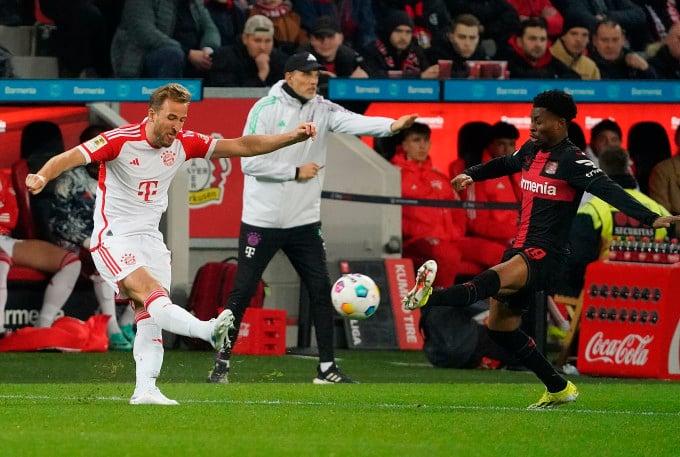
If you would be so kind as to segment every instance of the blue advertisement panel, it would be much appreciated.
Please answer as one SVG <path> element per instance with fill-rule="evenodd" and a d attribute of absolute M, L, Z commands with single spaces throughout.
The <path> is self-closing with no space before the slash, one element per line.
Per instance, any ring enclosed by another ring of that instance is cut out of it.
<path fill-rule="evenodd" d="M 399 100 L 404 101 L 440 101 L 440 84 L 438 80 L 405 79 L 401 80 L 391 79 L 330 79 L 329 84 L 329 99 L 334 100 L 354 100 L 387 101 Z"/>
<path fill-rule="evenodd" d="M 171 82 L 176 82 L 182 84 L 189 90 L 194 101 L 200 101 L 202 97 L 202 84 L 200 79 L 161 80 L 157 79 L 62 79 L 55 80 L 44 79 L 2 79 L 0 83 L 0 102 L 80 102 L 84 103 L 93 102 L 148 102 L 150 94 L 161 85 Z"/>
<path fill-rule="evenodd" d="M 434 80 L 410 80 L 330 79 L 329 84 L 329 97 L 334 100 L 402 101 L 407 102 L 426 101 L 473 102 L 530 102 L 536 94 L 549 89 L 560 89 L 572 94 L 577 102 L 618 103 L 680 103 L 680 84 L 674 81 L 649 81 L 617 80 L 595 81 L 553 80 L 484 80 L 454 79 L 442 81 Z"/>

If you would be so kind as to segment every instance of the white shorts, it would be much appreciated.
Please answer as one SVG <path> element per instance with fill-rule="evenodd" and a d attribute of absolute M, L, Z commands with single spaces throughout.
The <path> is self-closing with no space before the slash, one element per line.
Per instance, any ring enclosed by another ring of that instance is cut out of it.
<path fill-rule="evenodd" d="M 16 243 L 22 241 L 11 237 L 7 235 L 0 235 L 0 248 L 11 258 L 13 258 L 13 250 Z"/>
<path fill-rule="evenodd" d="M 146 267 L 168 292 L 171 285 L 171 255 L 164 242 L 156 237 L 147 235 L 132 235 L 123 237 L 105 237 L 100 245 L 91 252 L 95 265 L 102 278 L 114 288 L 119 298 L 129 298 L 118 288 L 118 282 L 140 267 Z"/>

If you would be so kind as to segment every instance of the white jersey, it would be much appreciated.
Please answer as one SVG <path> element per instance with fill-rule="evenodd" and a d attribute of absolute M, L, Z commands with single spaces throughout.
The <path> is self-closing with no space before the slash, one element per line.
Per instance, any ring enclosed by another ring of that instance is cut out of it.
<path fill-rule="evenodd" d="M 99 176 L 94 217 L 94 225 L 91 240 L 91 249 L 97 249 L 105 237 L 114 237 L 144 234 L 154 236 L 162 240 L 162 235 L 159 230 L 160 220 L 168 205 L 168 192 L 171 181 L 186 160 L 194 158 L 209 158 L 215 148 L 216 140 L 208 136 L 191 131 L 180 131 L 171 146 L 158 148 L 154 147 L 147 141 L 145 133 L 146 120 L 137 124 L 129 125 L 106 132 L 78 146 L 88 163 L 98 161 L 102 163 Z"/>

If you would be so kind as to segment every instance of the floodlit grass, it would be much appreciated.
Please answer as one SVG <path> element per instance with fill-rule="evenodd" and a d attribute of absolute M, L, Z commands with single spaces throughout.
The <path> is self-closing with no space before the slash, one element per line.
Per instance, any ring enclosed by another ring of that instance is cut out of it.
<path fill-rule="evenodd" d="M 526 406 L 539 398 L 543 386 L 529 373 L 508 371 L 444 370 L 431 368 L 419 352 L 339 352 L 340 368 L 363 383 L 356 385 L 314 386 L 310 382 L 315 373 L 316 359 L 295 356 L 267 357 L 235 356 L 231 385 L 212 385 L 204 382 L 211 363 L 211 353 L 168 351 L 159 385 L 166 395 L 179 401 L 180 407 L 130 406 L 127 402 L 133 390 L 134 366 L 131 354 L 0 353 L 0 456 L 386 456 L 627 456 L 679 456 L 680 449 L 677 431 L 680 426 L 680 382 L 573 377 L 582 394 L 577 403 L 548 411 L 526 411 Z"/>

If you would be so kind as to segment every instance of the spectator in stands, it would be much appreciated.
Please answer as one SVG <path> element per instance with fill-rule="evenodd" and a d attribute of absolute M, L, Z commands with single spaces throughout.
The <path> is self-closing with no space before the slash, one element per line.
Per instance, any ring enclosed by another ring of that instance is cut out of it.
<path fill-rule="evenodd" d="M 605 148 L 611 146 L 621 146 L 622 144 L 623 133 L 621 128 L 617 122 L 611 119 L 603 119 L 592 127 L 590 131 L 590 141 L 587 148 L 584 151 L 588 157 L 595 165 L 599 165 L 599 154 Z"/>
<path fill-rule="evenodd" d="M 111 48 L 112 61 L 115 77 L 137 78 L 141 77 L 160 78 L 203 77 L 212 66 L 212 52 L 221 45 L 219 32 L 202 0 L 127 0 L 124 5 L 121 22 L 114 36 Z"/>
<path fill-rule="evenodd" d="M 680 79 L 680 23 L 675 23 L 670 28 L 667 34 L 663 40 L 664 43 L 654 56 L 649 59 L 649 63 L 654 69 L 659 79 Z"/>
<path fill-rule="evenodd" d="M 467 210 L 467 217 L 468 221 L 466 235 L 483 241 L 482 245 L 488 254 L 487 268 L 496 264 L 500 261 L 502 254 L 510 245 L 517 232 L 519 213 L 518 209 L 512 210 L 488 209 L 480 210 L 472 208 Z M 463 200 L 480 202 L 499 203 L 519 203 L 520 199 L 519 182 L 518 175 L 500 177 L 492 180 L 476 182 L 460 193 Z M 481 162 L 488 162 L 494 158 L 512 154 L 517 150 L 516 143 L 519 137 L 519 132 L 515 126 L 502 120 L 491 126 L 490 141 L 484 150 Z"/>
<path fill-rule="evenodd" d="M 205 5 L 209 12 L 219 32 L 221 40 L 221 46 L 230 46 L 235 44 L 240 41 L 246 19 L 248 18 L 249 5 L 247 0 L 205 0 Z"/>
<path fill-rule="evenodd" d="M 467 78 L 469 73 L 467 65 L 467 60 L 487 60 L 489 59 L 484 50 L 480 45 L 480 39 L 482 26 L 479 20 L 474 16 L 470 14 L 462 14 L 455 17 L 451 22 L 450 29 L 446 37 L 434 41 L 433 45 L 428 54 L 430 62 L 436 62 L 439 60 L 452 60 L 451 78 Z"/>
<path fill-rule="evenodd" d="M 646 17 L 647 29 L 651 41 L 646 50 L 646 54 L 650 57 L 654 55 L 663 42 L 669 32 L 672 25 L 680 22 L 680 14 L 676 0 L 653 0 L 649 1 L 643 0 L 632 0 L 643 9 Z"/>
<path fill-rule="evenodd" d="M 648 226 L 643 226 L 601 199 L 595 197 L 579 208 L 577 214 L 572 223 L 569 238 L 571 254 L 566 257 L 565 270 L 558 293 L 570 296 L 578 296 L 583 287 L 586 268 L 593 261 L 608 258 L 609 249 L 613 237 L 625 238 L 632 233 L 636 233 L 638 238 L 646 237 L 652 240 L 666 238 L 666 228 L 655 229 Z M 599 167 L 607 176 L 626 190 L 633 198 L 652 211 L 662 216 L 670 216 L 669 212 L 663 205 L 636 189 L 638 184 L 630 172 L 628 151 L 619 146 L 609 146 L 600 153 Z"/>
<path fill-rule="evenodd" d="M 677 150 L 673 156 L 662 161 L 655 165 L 649 177 L 649 196 L 653 199 L 657 201 L 671 212 L 676 214 L 680 209 L 680 126 L 675 130 L 674 141 Z M 680 237 L 680 224 L 676 224 L 674 233 L 676 237 Z"/>
<path fill-rule="evenodd" d="M 301 19 L 298 13 L 294 10 L 290 0 L 257 0 L 255 4 L 251 7 L 250 15 L 262 15 L 270 19 L 274 25 L 274 34 L 275 46 L 287 54 L 293 54 L 298 47 L 308 42 L 308 34 L 301 26 Z"/>
<path fill-rule="evenodd" d="M 654 79 L 656 75 L 655 71 L 643 57 L 625 47 L 626 38 L 624 30 L 620 24 L 610 19 L 604 19 L 596 26 L 592 41 L 591 51 L 589 55 L 599 68 L 602 79 Z"/>
<path fill-rule="evenodd" d="M 414 78 L 433 79 L 438 77 L 438 65 L 430 65 L 423 50 L 417 43 L 413 42 L 413 35 L 414 25 L 412 20 L 405 11 L 395 11 L 388 16 L 382 25 L 379 39 L 363 53 L 365 61 L 365 68 L 370 78 L 385 78 L 389 77 L 404 78 Z"/>
<path fill-rule="evenodd" d="M 516 33 L 520 27 L 520 20 L 517 11 L 505 0 L 478 0 L 474 1 L 464 0 L 445 0 L 451 16 L 454 17 L 464 13 L 471 14 L 478 18 L 483 26 L 481 40 L 482 38 L 482 44 L 487 54 L 491 57 L 495 57 L 496 51 L 507 43 L 508 39 Z"/>
<path fill-rule="evenodd" d="M 376 39 L 376 21 L 373 8 L 373 2 L 365 0 L 337 0 L 333 1 L 325 0 L 293 0 L 293 8 L 300 15 L 302 27 L 307 31 L 311 31 L 317 19 L 322 16 L 333 16 L 340 25 L 346 45 L 356 50 L 360 50 L 373 43 Z"/>
<path fill-rule="evenodd" d="M 549 38 L 554 39 L 561 35 L 563 28 L 563 16 L 552 4 L 550 0 L 506 0 L 517 12 L 521 21 L 531 18 L 543 18 L 546 22 L 548 34 Z"/>
<path fill-rule="evenodd" d="M 590 32 L 584 21 L 580 20 L 578 16 L 572 15 L 566 17 L 564 24 L 564 31 L 558 39 L 550 48 L 551 54 L 580 76 L 582 80 L 597 80 L 601 79 L 599 69 L 593 60 L 586 55 L 587 51 L 587 47 L 590 39 Z"/>
<path fill-rule="evenodd" d="M 468 275 L 478 273 L 488 266 L 483 263 L 486 256 L 485 247 L 475 241 L 465 238 L 467 217 L 463 208 L 442 208 L 436 207 L 402 206 L 402 233 L 404 257 L 413 259 L 415 265 L 431 258 L 438 260 L 439 269 L 436 284 L 443 286 L 451 285 L 459 274 Z M 461 199 L 452 189 L 447 175 L 433 166 L 429 153 L 431 146 L 430 129 L 426 124 L 417 123 L 402 132 L 402 152 L 396 154 L 391 160 L 393 164 L 401 169 L 402 198 L 457 201 Z M 493 259 L 491 265 L 498 262 L 505 247 L 498 252 L 498 257 Z"/>
<path fill-rule="evenodd" d="M 351 379 L 339 370 L 334 360 L 333 311 L 330 299 L 331 283 L 325 259 L 325 251 L 320 218 L 321 192 L 326 171 L 327 143 L 330 132 L 358 135 L 385 136 L 393 135 L 412 125 L 416 118 L 416 114 L 405 115 L 396 120 L 384 117 L 362 116 L 344 109 L 316 94 L 319 70 L 323 67 L 310 53 L 302 52 L 289 57 L 285 67 L 285 79 L 274 85 L 267 96 L 260 99 L 250 111 L 244 129 L 245 139 L 254 134 L 281 130 L 280 122 L 291 123 L 299 119 L 313 119 L 317 130 L 316 140 L 308 145 L 289 146 L 262 160 L 242 159 L 241 166 L 244 174 L 243 207 L 240 230 L 238 267 L 233 290 L 224 305 L 234 312 L 236 330 L 239 325 L 264 270 L 278 251 L 284 252 L 300 275 L 309 293 L 311 317 L 314 325 L 319 353 L 319 363 L 313 384 L 352 383 Z M 230 365 L 231 350 L 219 351 L 208 382 L 226 383 Z"/>
<path fill-rule="evenodd" d="M 57 29 L 56 38 L 56 50 L 60 68 L 60 77 L 75 77 L 108 77 L 112 74 L 110 45 L 114 34 L 120 20 L 123 6 L 121 2 L 105 0 L 39 0 L 39 7 L 43 14 L 54 21 Z"/>
<path fill-rule="evenodd" d="M 413 33 L 417 43 L 425 50 L 429 49 L 434 41 L 440 39 L 445 36 L 451 18 L 443 0 L 375 0 L 374 4 L 377 11 L 380 11 L 384 18 L 394 11 L 405 11 L 413 21 L 414 25 Z"/>
<path fill-rule="evenodd" d="M 588 158 L 592 161 L 595 166 L 598 166 L 600 153 L 607 147 L 620 147 L 622 143 L 623 134 L 620 126 L 614 120 L 608 119 L 603 119 L 591 128 L 590 133 L 590 142 L 584 152 Z M 594 197 L 588 192 L 584 192 L 581 202 L 581 206 Z"/>
<path fill-rule="evenodd" d="M 77 167 L 65 172 L 55 180 L 51 213 L 49 219 L 49 226 L 52 232 L 52 237 L 57 245 L 73 253 L 80 258 L 82 266 L 81 274 L 85 279 L 92 280 L 94 292 L 102 314 L 110 316 L 107 325 L 107 332 L 109 340 L 109 348 L 114 350 L 131 351 L 134 334 L 132 327 L 134 320 L 134 312 L 130 306 L 126 307 L 127 325 L 124 332 L 119 324 L 116 313 L 115 290 L 98 274 L 89 251 L 91 234 L 94 226 L 93 217 L 100 162 L 94 162 L 86 165 Z M 80 143 L 84 143 L 109 129 L 102 126 L 92 125 L 83 131 L 80 137 Z"/>
<path fill-rule="evenodd" d="M 7 278 L 11 266 L 15 265 L 34 269 L 53 274 L 44 292 L 43 301 L 35 326 L 40 327 L 50 327 L 72 292 L 75 283 L 80 273 L 81 263 L 76 255 L 55 245 L 39 239 L 16 239 L 12 237 L 12 231 L 15 227 L 19 216 L 15 192 L 8 176 L 4 173 L 0 173 L 0 337 L 4 336 L 5 331 L 4 322 L 5 310 L 7 299 Z"/>
<path fill-rule="evenodd" d="M 499 52 L 499 57 L 508 61 L 508 69 L 511 79 L 580 79 L 579 75 L 553 56 L 548 50 L 548 40 L 546 22 L 541 18 L 532 18 L 522 21 L 519 33 L 510 39 L 507 47 Z"/>
<path fill-rule="evenodd" d="M 417 265 L 430 258 L 435 258 L 440 266 L 441 277 L 437 278 L 438 283 L 443 286 L 451 284 L 460 271 L 462 253 L 458 242 L 465 237 L 466 223 L 465 210 L 461 208 L 450 208 L 402 206 L 402 226 L 403 256 L 412 259 Z M 397 152 L 390 162 L 401 169 L 402 198 L 431 199 L 455 201 L 460 199 L 450 186 L 448 176 L 435 168 L 429 155 L 431 144 L 429 126 L 421 123 L 416 123 L 402 132 L 401 152 Z"/>
<path fill-rule="evenodd" d="M 328 97 L 328 79 L 333 78 L 368 78 L 368 74 L 362 67 L 364 60 L 360 54 L 351 48 L 343 44 L 343 35 L 337 22 L 330 16 L 321 16 L 316 22 L 310 32 L 310 43 L 302 47 L 300 51 L 307 51 L 314 55 L 319 63 L 325 67 L 320 70 L 318 91 L 323 97 Z"/>
<path fill-rule="evenodd" d="M 637 51 L 643 51 L 650 39 L 647 29 L 645 14 L 642 8 L 630 0 L 553 0 L 554 6 L 565 16 L 572 14 L 580 15 L 587 25 L 589 30 L 594 31 L 599 23 L 607 19 L 616 22 L 627 32 L 631 48 Z"/>
<path fill-rule="evenodd" d="M 272 21 L 262 15 L 255 15 L 248 18 L 245 24 L 241 40 L 236 44 L 219 48 L 213 55 L 213 67 L 207 74 L 205 81 L 207 86 L 228 87 L 258 87 L 271 86 L 283 77 L 283 69 L 288 55 L 274 46 L 274 27 Z"/>

